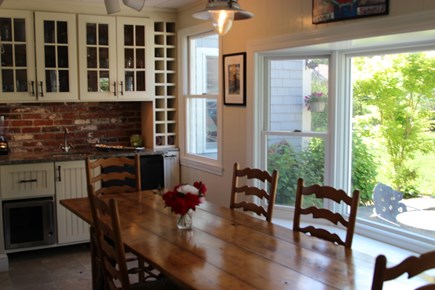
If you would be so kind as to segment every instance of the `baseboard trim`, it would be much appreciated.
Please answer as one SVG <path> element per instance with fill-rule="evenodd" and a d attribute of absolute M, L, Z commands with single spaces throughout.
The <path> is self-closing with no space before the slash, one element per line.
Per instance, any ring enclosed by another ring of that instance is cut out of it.
<path fill-rule="evenodd" d="M 9 267 L 8 258 L 7 254 L 0 254 L 0 272 L 5 272 L 9 270 Z"/>

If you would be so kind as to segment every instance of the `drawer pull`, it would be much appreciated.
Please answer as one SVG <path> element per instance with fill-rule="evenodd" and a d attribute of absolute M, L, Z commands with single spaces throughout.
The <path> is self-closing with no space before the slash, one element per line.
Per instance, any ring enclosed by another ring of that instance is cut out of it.
<path fill-rule="evenodd" d="M 20 180 L 19 183 L 30 183 L 37 182 L 37 179 L 30 179 L 26 180 Z"/>
<path fill-rule="evenodd" d="M 41 92 L 40 90 L 40 96 L 43 97 L 44 97 L 43 87 L 43 83 L 44 82 L 40 81 L 40 88 Z"/>
<path fill-rule="evenodd" d="M 35 82 L 33 81 L 31 81 L 31 95 L 34 96 L 35 96 Z"/>
<path fill-rule="evenodd" d="M 61 174 L 61 166 L 59 166 L 57 167 L 58 175 L 58 181 L 61 182 L 62 181 Z"/>

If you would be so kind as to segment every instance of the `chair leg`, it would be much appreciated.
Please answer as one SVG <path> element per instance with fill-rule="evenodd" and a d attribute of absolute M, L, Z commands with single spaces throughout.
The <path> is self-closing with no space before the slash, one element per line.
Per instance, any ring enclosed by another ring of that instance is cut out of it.
<path fill-rule="evenodd" d="M 96 234 L 93 228 L 94 227 L 90 227 L 90 245 L 91 255 L 92 289 L 95 290 L 103 290 L 105 289 L 104 282 L 104 277 L 103 270 L 100 257 L 97 246 Z"/>

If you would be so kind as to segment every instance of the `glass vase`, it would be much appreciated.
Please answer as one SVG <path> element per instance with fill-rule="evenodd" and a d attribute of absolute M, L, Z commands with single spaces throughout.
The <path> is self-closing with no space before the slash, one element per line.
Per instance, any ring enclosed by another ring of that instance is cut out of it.
<path fill-rule="evenodd" d="M 192 216 L 190 212 L 187 213 L 183 215 L 179 215 L 177 218 L 177 225 L 178 229 L 188 230 L 192 228 Z"/>

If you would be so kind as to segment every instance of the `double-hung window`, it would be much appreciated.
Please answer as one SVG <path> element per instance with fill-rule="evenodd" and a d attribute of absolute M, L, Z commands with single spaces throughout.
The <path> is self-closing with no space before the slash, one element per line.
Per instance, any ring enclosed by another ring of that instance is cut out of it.
<path fill-rule="evenodd" d="M 293 210 L 296 182 L 299 177 L 304 178 L 306 184 L 327 184 L 343 189 L 350 193 L 356 188 L 361 192 L 357 218 L 356 232 L 414 251 L 423 252 L 431 248 L 435 239 L 433 221 L 427 217 L 433 213 L 434 191 L 433 173 L 435 156 L 433 117 L 435 83 L 432 72 L 435 65 L 435 42 L 427 39 L 423 44 L 408 43 L 409 34 L 402 34 L 400 43 L 396 43 L 388 37 L 367 39 L 358 43 L 374 46 L 345 46 L 332 43 L 325 46 L 337 49 L 325 50 L 323 45 L 317 45 L 258 53 L 258 77 L 255 122 L 257 133 L 254 142 L 261 143 L 256 153 L 261 166 L 269 170 L 278 169 L 279 177 L 274 219 L 286 219 Z M 343 214 L 349 213 L 347 207 L 333 202 L 324 205 Z M 313 201 L 305 199 L 305 206 L 312 205 Z M 426 39 L 423 32 L 418 37 Z"/>
<path fill-rule="evenodd" d="M 183 42 L 183 71 L 184 73 L 182 85 L 183 96 L 180 105 L 184 109 L 182 119 L 183 125 L 181 131 L 184 138 L 181 148 L 181 163 L 188 166 L 200 168 L 212 172 L 218 172 L 220 167 L 220 130 L 219 121 L 220 117 L 219 86 L 219 39 L 218 34 L 211 32 L 202 32 L 191 34 L 184 32 L 182 36 Z"/>

